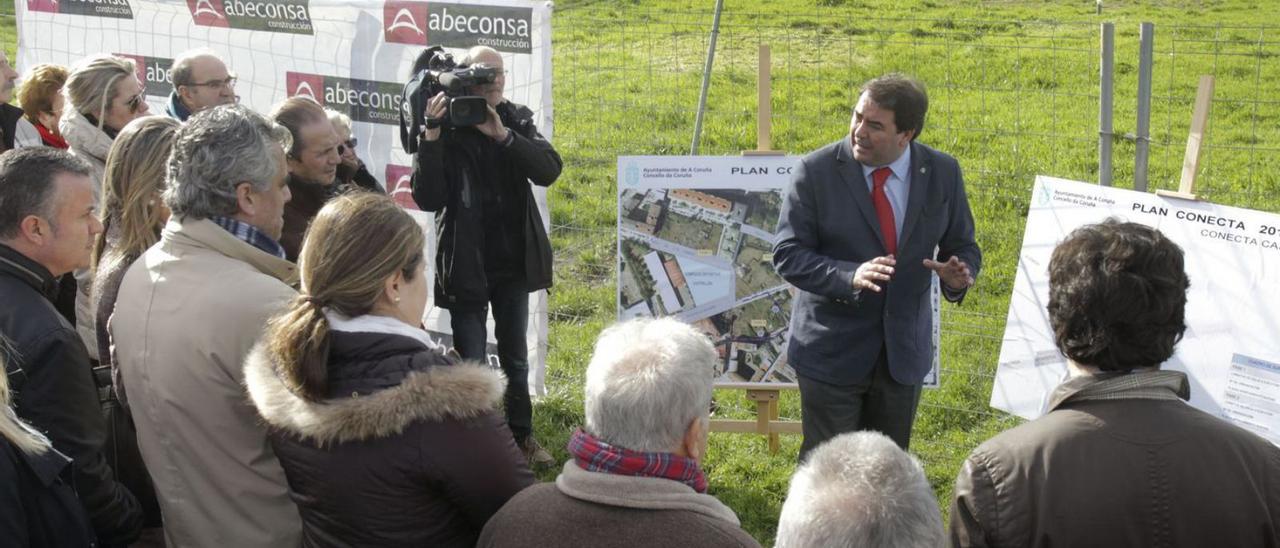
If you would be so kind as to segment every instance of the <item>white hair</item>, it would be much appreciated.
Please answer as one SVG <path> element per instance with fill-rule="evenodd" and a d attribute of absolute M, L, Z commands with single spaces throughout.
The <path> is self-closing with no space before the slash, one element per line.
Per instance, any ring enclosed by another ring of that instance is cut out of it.
<path fill-rule="evenodd" d="M 684 436 L 692 421 L 699 418 L 707 421 L 712 393 L 712 383 L 716 366 L 716 353 L 709 339 L 690 325 L 669 318 L 657 319 L 637 319 L 614 325 L 601 332 L 586 373 L 585 388 L 586 430 L 604 442 L 637 451 L 668 452 L 680 447 Z"/>
<path fill-rule="evenodd" d="M 344 132 L 349 134 L 353 131 L 351 118 L 345 114 L 329 108 L 324 108 L 325 113 L 329 121 L 335 128 L 335 130 L 340 129 Z"/>
<path fill-rule="evenodd" d="M 943 546 L 944 534 L 938 503 L 919 462 L 879 432 L 856 432 L 839 435 L 814 449 L 793 475 L 788 495 L 781 512 L 775 548 L 829 547 L 908 548 Z"/>

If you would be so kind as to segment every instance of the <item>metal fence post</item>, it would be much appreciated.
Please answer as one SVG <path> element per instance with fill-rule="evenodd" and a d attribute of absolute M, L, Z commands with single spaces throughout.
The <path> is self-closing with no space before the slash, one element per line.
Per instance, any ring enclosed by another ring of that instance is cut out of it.
<path fill-rule="evenodd" d="M 691 146 L 691 155 L 697 155 L 700 141 L 700 135 L 702 127 L 709 87 L 710 78 L 713 65 L 720 22 L 723 5 L 723 0 L 716 0 L 713 23 L 704 70 L 698 107 L 696 115 L 694 133 Z"/>
<path fill-rule="evenodd" d="M 1112 166 L 1113 128 L 1114 52 L 1114 24 L 1110 22 L 1101 23 L 1100 93 L 1099 102 L 1099 168 L 1098 183 L 1103 186 L 1111 186 L 1113 173 Z"/>
<path fill-rule="evenodd" d="M 1154 23 L 1144 22 L 1140 28 L 1140 48 L 1137 114 L 1134 184 L 1134 190 L 1146 191 L 1148 184 L 1148 168 L 1150 141 L 1150 122 L 1152 90 Z"/>

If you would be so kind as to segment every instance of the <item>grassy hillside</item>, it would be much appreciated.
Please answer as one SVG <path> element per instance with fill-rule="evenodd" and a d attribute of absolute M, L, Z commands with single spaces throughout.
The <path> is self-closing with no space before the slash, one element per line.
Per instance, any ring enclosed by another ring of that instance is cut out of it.
<path fill-rule="evenodd" d="M 931 113 L 921 141 L 957 156 L 964 168 L 986 269 L 963 306 L 944 305 L 943 387 L 925 393 L 912 442 L 945 509 L 960 461 L 976 444 L 1018 421 L 987 406 L 1032 182 L 1037 174 L 1097 181 L 1099 22 L 1116 23 L 1115 133 L 1134 132 L 1140 21 L 1157 23 L 1150 187 L 1176 188 L 1198 74 L 1217 75 L 1217 98 L 1199 189 L 1220 203 L 1277 211 L 1279 129 L 1280 28 L 1257 28 L 1257 4 L 1246 2 L 1107 2 L 1100 17 L 1093 2 L 914 2 L 821 0 L 762 2 L 725 1 L 700 154 L 736 154 L 755 147 L 756 56 L 759 44 L 770 44 L 773 55 L 774 148 L 800 154 L 846 135 L 858 84 L 883 72 L 904 71 L 920 77 L 931 88 Z M 614 319 L 616 157 L 622 154 L 688 154 L 714 2 L 636 1 L 560 1 L 554 18 L 556 145 L 566 158 L 566 171 L 551 193 L 559 283 L 551 299 L 550 395 L 537 406 L 537 430 L 548 446 L 561 447 L 569 431 L 581 422 L 581 380 L 595 334 Z M 716 433 L 706 463 L 713 493 L 737 510 L 747 529 L 768 546 L 800 442 L 798 437 L 784 437 L 782 451 L 771 456 L 762 437 Z M 1115 185 L 1132 187 L 1135 143 L 1121 138 L 1114 143 Z M 719 391 L 720 415 L 749 419 L 753 408 L 741 391 Z M 793 392 L 783 398 L 782 417 L 799 420 L 799 400 Z"/>

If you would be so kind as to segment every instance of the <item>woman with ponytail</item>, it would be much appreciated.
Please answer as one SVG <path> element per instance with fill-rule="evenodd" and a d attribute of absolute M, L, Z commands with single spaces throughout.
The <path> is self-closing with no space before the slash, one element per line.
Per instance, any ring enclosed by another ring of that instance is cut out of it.
<path fill-rule="evenodd" d="M 506 383 L 500 372 L 476 363 L 454 363 L 420 326 L 427 299 L 423 233 L 414 220 L 386 196 L 355 192 L 329 201 L 312 222 L 299 256 L 301 292 L 288 309 L 274 318 L 245 364 L 245 382 L 254 405 L 269 427 L 271 443 L 284 469 L 303 522 L 303 546 L 371 545 L 386 546 L 473 546 L 484 524 L 510 497 L 534 481 L 498 409 Z"/>
<path fill-rule="evenodd" d="M 6 364 L 10 351 L 5 339 L 0 339 L 0 391 L 0 540 L 4 546 L 20 547 L 53 546 L 92 546 L 95 539 L 84 509 L 71 485 L 71 460 L 52 448 L 48 439 L 17 417 L 12 408 Z"/>

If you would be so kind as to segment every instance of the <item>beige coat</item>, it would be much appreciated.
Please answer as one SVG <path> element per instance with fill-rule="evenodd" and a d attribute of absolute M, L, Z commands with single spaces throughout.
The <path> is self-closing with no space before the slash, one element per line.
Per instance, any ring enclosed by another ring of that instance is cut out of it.
<path fill-rule="evenodd" d="M 70 146 L 69 153 L 86 161 L 90 166 L 96 204 L 100 207 L 100 200 L 105 170 L 105 162 L 113 143 L 113 139 L 74 109 L 68 108 L 59 122 L 59 130 Z M 95 327 L 95 317 L 90 290 L 93 284 L 92 275 L 90 269 L 81 269 L 74 273 L 78 286 L 78 290 L 75 302 L 76 322 L 76 329 L 92 359 L 99 360 Z"/>
<path fill-rule="evenodd" d="M 115 356 L 137 428 L 140 450 L 157 489 L 169 546 L 250 547 L 297 546 L 302 523 L 290 498 L 285 475 L 268 441 L 267 434 L 244 389 L 242 364 L 268 320 L 296 294 L 291 287 L 298 275 L 293 264 L 252 247 L 210 221 L 173 218 L 163 230 L 161 241 L 140 257 L 124 275 L 111 325 Z"/>

